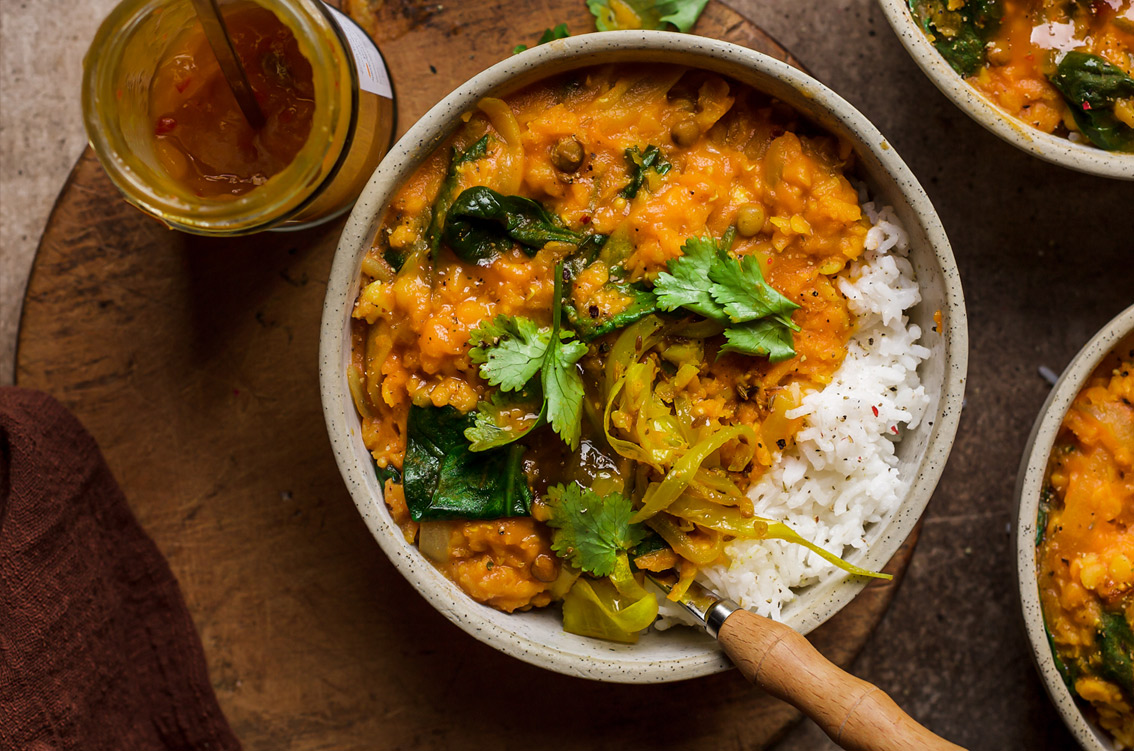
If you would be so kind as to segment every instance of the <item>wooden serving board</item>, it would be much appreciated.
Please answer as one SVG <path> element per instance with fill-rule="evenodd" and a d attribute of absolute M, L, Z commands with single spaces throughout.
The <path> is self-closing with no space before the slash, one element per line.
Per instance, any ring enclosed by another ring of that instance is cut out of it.
<path fill-rule="evenodd" d="M 767 747 L 799 717 L 793 709 L 753 689 L 735 672 L 678 684 L 635 687 L 594 683 L 547 672 L 498 653 L 454 627 L 421 599 L 386 560 L 353 507 L 335 465 L 324 428 L 317 383 L 317 340 L 325 283 L 342 222 L 298 233 L 273 233 L 233 240 L 204 239 L 170 231 L 123 203 L 89 150 L 82 156 L 60 194 L 42 239 L 28 288 L 18 346 L 18 384 L 49 391 L 74 411 L 97 439 L 142 524 L 169 559 L 199 629 L 220 703 L 247 749 L 637 748 L 754 749 Z M 582 0 L 456 5 L 350 0 L 347 7 L 377 39 L 393 71 L 399 106 L 399 135 L 450 89 L 562 20 L 576 33 L 594 28 Z M 912 537 L 889 565 L 895 581 L 874 584 L 811 638 L 838 665 L 848 666 L 889 605 L 915 545 Z M 723 4 L 711 1 L 695 32 L 746 45 L 795 64 L 795 60 L 759 29 Z"/>

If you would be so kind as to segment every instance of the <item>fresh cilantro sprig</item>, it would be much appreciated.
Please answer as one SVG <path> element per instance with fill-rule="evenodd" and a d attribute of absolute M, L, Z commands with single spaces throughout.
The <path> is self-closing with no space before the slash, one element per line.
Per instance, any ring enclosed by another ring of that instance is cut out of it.
<path fill-rule="evenodd" d="M 552 548 L 557 554 L 582 571 L 598 577 L 605 577 L 613 572 L 618 555 L 632 549 L 647 536 L 648 530 L 640 524 L 631 524 L 630 519 L 634 513 L 630 499 L 617 494 L 600 496 L 592 490 L 575 484 L 551 486 L 547 492 L 550 517 L 547 523 L 553 529 Z"/>
<path fill-rule="evenodd" d="M 617 14 L 610 0 L 587 0 L 587 7 L 595 17 L 597 30 L 602 31 L 622 29 L 669 29 L 670 24 L 681 32 L 689 32 L 706 6 L 709 0 L 623 0 L 621 4 L 631 13 L 629 18 L 625 12 Z"/>
<path fill-rule="evenodd" d="M 541 328 L 534 321 L 522 316 L 509 317 L 501 315 L 490 321 L 483 322 L 470 332 L 470 360 L 481 365 L 481 374 L 490 384 L 508 392 L 521 390 L 539 371 L 545 359 L 552 334 L 552 328 Z"/>
<path fill-rule="evenodd" d="M 543 33 L 536 42 L 536 46 L 542 45 L 555 40 L 567 38 L 570 36 L 566 23 L 560 23 L 554 27 L 545 29 Z M 513 54 L 518 54 L 530 48 L 524 44 L 519 44 L 513 48 Z"/>
<path fill-rule="evenodd" d="M 654 289 L 660 309 L 670 311 L 683 308 L 724 325 L 726 342 L 721 351 L 766 356 L 774 363 L 795 356 L 792 333 L 800 329 L 791 319 L 791 312 L 799 307 L 766 282 L 758 259 L 753 256 L 737 259 L 727 252 L 732 238 L 729 232 L 720 244 L 710 238 L 690 238 L 682 247 L 684 255 L 669 262 L 667 271 L 656 276 Z"/>
<path fill-rule="evenodd" d="M 470 360 L 480 365 L 480 374 L 490 385 L 497 386 L 504 392 L 527 390 L 530 394 L 541 393 L 542 404 L 535 422 L 522 431 L 510 431 L 500 424 L 501 410 L 511 407 L 506 399 L 489 400 L 478 405 L 476 421 L 465 433 L 475 452 L 517 440 L 545 419 L 573 451 L 578 445 L 581 434 L 581 421 L 584 386 L 576 365 L 587 350 L 587 344 L 574 338 L 574 333 L 561 328 L 562 271 L 558 264 L 555 271 L 553 322 L 551 327 L 540 327 L 528 318 L 499 316 L 495 320 L 482 323 L 470 333 Z"/>
<path fill-rule="evenodd" d="M 544 411 L 542 397 L 538 389 L 525 389 L 516 392 L 508 393 L 497 391 L 488 398 L 480 401 L 474 414 L 474 423 L 463 432 L 470 445 L 470 451 L 481 452 L 520 440 L 543 422 Z M 528 419 L 522 427 L 515 424 L 510 417 L 516 410 L 524 410 L 528 415 Z"/>

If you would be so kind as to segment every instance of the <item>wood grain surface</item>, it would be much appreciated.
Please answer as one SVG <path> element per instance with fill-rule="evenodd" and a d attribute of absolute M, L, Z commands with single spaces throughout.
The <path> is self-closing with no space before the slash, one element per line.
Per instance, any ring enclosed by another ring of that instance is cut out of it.
<path fill-rule="evenodd" d="M 40 246 L 27 293 L 19 339 L 17 383 L 50 392 L 73 410 L 97 439 L 141 522 L 169 559 L 197 624 L 221 705 L 247 749 L 475 748 L 487 743 L 500 748 L 624 748 L 759 749 L 773 743 L 799 716 L 793 709 L 754 689 L 734 672 L 677 684 L 639 687 L 599 684 L 553 674 L 498 654 L 457 629 L 427 605 L 388 563 L 362 523 L 338 475 L 323 426 L 316 373 L 319 320 L 327 275 L 342 222 L 306 231 L 229 240 L 205 239 L 172 232 L 122 202 L 89 150 L 80 160 L 60 194 Z M 347 7 L 377 39 L 393 71 L 399 106 L 399 134 L 453 87 L 563 19 L 576 34 L 593 27 L 581 1 L 446 5 L 350 1 Z M 836 665 L 847 666 L 885 612 L 914 549 L 912 537 L 889 565 L 894 582 L 875 582 L 811 639 Z M 759 29 L 722 4 L 711 2 L 695 32 L 738 42 L 796 64 L 795 60 Z"/>

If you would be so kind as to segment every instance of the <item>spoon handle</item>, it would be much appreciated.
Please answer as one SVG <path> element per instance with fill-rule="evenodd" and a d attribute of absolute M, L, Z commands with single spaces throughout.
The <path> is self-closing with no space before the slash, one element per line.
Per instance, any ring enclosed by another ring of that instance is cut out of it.
<path fill-rule="evenodd" d="M 258 129 L 264 126 L 265 118 L 250 86 L 245 70 L 236 53 L 216 0 L 192 0 L 192 4 L 202 25 L 206 39 L 216 58 L 222 73 L 244 116 L 253 129 Z"/>
<path fill-rule="evenodd" d="M 795 706 L 817 723 L 835 742 L 849 751 L 964 751 L 960 747 L 936 735 L 912 719 L 881 689 L 842 670 L 826 659 L 800 634 L 787 626 L 744 610 L 738 610 L 726 618 L 719 631 L 718 639 L 724 650 L 746 678 L 771 694 Z"/>

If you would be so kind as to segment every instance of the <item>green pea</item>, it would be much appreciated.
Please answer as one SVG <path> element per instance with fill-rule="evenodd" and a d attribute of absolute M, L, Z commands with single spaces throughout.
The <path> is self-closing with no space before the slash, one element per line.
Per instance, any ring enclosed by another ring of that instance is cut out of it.
<path fill-rule="evenodd" d="M 752 237 L 762 232 L 766 219 L 766 214 L 762 205 L 758 203 L 746 203 L 739 208 L 737 215 L 737 232 L 743 237 Z"/>

